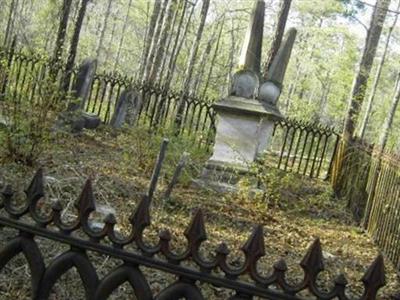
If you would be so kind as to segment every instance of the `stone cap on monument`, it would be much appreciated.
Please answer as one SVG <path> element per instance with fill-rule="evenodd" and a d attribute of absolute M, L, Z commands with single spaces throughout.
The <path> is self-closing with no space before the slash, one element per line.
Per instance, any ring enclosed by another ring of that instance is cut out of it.
<path fill-rule="evenodd" d="M 265 117 L 274 121 L 280 120 L 284 118 L 277 107 L 277 106 L 266 103 L 261 102 L 256 99 L 248 99 L 241 97 L 231 95 L 213 104 L 212 106 L 217 113 L 229 113 L 243 115 L 256 116 L 261 118 Z"/>

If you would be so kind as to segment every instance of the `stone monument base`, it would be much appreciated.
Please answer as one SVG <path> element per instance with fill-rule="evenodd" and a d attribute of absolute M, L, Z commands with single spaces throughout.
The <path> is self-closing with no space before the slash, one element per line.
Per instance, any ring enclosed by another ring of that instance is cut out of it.
<path fill-rule="evenodd" d="M 193 180 L 194 184 L 198 186 L 203 188 L 207 188 L 217 192 L 227 193 L 228 192 L 234 193 L 239 191 L 239 187 L 238 185 L 239 181 L 245 177 L 250 180 L 250 183 L 252 187 L 251 190 L 258 193 L 263 191 L 260 189 L 258 189 L 257 184 L 256 174 L 252 172 L 247 167 L 239 165 L 228 165 L 222 162 L 210 160 L 206 164 L 199 179 Z"/>

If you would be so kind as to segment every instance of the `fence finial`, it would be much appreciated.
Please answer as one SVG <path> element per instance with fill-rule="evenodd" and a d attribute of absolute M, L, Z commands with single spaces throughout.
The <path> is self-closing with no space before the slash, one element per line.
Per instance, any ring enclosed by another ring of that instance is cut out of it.
<path fill-rule="evenodd" d="M 25 191 L 26 197 L 27 195 L 28 203 L 30 204 L 43 197 L 44 197 L 44 187 L 43 172 L 42 168 L 39 168 L 33 178 L 29 186 Z"/>
<path fill-rule="evenodd" d="M 261 225 L 257 225 L 253 230 L 252 234 L 250 236 L 246 242 L 242 247 L 243 252 L 245 253 L 247 257 L 251 258 L 254 262 L 260 258 L 265 255 L 265 250 L 264 239 L 263 228 Z"/>
<path fill-rule="evenodd" d="M 94 196 L 92 186 L 91 179 L 87 179 L 87 180 L 78 199 L 75 204 L 75 207 L 78 209 L 80 218 L 83 218 L 88 217 L 89 214 L 96 209 L 95 197 Z"/>
<path fill-rule="evenodd" d="M 311 275 L 313 278 L 311 279 L 315 279 L 318 274 L 319 273 L 324 270 L 323 256 L 322 251 L 321 244 L 319 238 L 317 238 L 310 247 L 302 260 L 300 264 L 303 269 L 307 275 Z"/>
<path fill-rule="evenodd" d="M 385 276 L 385 269 L 383 255 L 379 254 L 370 266 L 364 275 L 362 281 L 365 287 L 365 291 L 364 296 L 367 297 L 362 299 L 375 299 L 378 290 L 385 285 L 386 281 Z"/>

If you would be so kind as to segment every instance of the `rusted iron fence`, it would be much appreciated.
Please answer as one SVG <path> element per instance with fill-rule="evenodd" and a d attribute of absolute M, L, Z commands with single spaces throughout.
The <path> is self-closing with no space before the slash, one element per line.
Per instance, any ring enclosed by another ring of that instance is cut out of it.
<path fill-rule="evenodd" d="M 271 165 L 288 172 L 292 172 L 315 178 L 325 179 L 329 177 L 333 157 L 334 157 L 338 140 L 338 136 L 333 129 L 315 124 L 294 120 L 287 119 L 276 123 L 271 148 L 267 157 Z M 134 87 L 142 96 L 143 104 L 139 112 L 137 123 L 152 130 L 165 130 L 173 126 L 176 114 L 177 106 L 181 93 L 155 85 L 143 84 L 136 82 L 132 78 L 115 73 L 97 73 L 93 82 L 85 110 L 100 116 L 104 123 L 110 123 L 116 101 L 125 88 Z M 13 48 L 0 51 L 0 59 L 7 72 L 0 80 L 0 86 L 3 97 L 6 92 L 18 97 L 23 94 L 29 95 L 30 102 L 35 99 L 38 90 L 36 86 L 50 75 L 50 68 L 55 68 L 46 58 L 21 51 Z M 211 105 L 212 101 L 208 99 L 201 99 L 191 96 L 183 96 L 185 107 L 179 134 L 191 137 L 201 146 L 209 150 L 214 141 L 215 130 L 215 113 Z M 61 80 L 62 68 L 58 70 L 58 80 Z M 75 72 L 71 79 L 70 88 L 75 77 Z"/>
<path fill-rule="evenodd" d="M 372 146 L 356 142 L 349 146 L 341 142 L 336 158 L 333 165 L 332 179 L 332 183 L 335 190 L 340 196 L 347 199 L 349 208 L 351 209 L 356 219 L 358 219 L 369 234 L 393 263 L 398 271 L 400 268 L 400 157 L 393 153 L 374 151 Z"/>
<path fill-rule="evenodd" d="M 59 279 L 74 266 L 77 270 L 85 290 L 85 298 L 96 300 L 107 299 L 112 293 L 126 282 L 130 284 L 137 299 L 143 300 L 150 299 L 169 300 L 184 299 L 197 300 L 206 299 L 201 291 L 209 285 L 230 291 L 226 299 L 237 300 L 251 299 L 290 300 L 311 299 L 372 300 L 376 299 L 378 290 L 385 285 L 383 256 L 378 256 L 362 278 L 365 288 L 361 298 L 351 298 L 347 297 L 347 281 L 344 275 L 339 275 L 330 287 L 321 287 L 317 280 L 318 276 L 324 269 L 322 248 L 318 238 L 311 246 L 300 263 L 305 274 L 301 282 L 294 285 L 286 280 L 288 269 L 283 258 L 274 264 L 270 275 L 263 275 L 258 262 L 265 254 L 264 236 L 262 226 L 255 226 L 253 231 L 242 248 L 245 259 L 241 266 L 230 265 L 228 257 L 229 252 L 227 244 L 220 243 L 214 253 L 205 257 L 199 250 L 207 238 L 203 212 L 198 209 L 185 232 L 187 243 L 186 249 L 171 250 L 172 234 L 167 230 L 160 232 L 158 242 L 153 245 L 148 244 L 145 231 L 150 225 L 150 211 L 151 197 L 149 192 L 143 198 L 130 218 L 131 228 L 130 233 L 123 234 L 117 230 L 117 220 L 113 214 L 107 215 L 101 228 L 94 228 L 89 218 L 96 209 L 96 203 L 90 179 L 87 181 L 75 205 L 77 211 L 76 218 L 68 223 L 62 218 L 63 207 L 59 201 L 54 202 L 50 211 L 44 213 L 42 200 L 45 196 L 43 171 L 40 169 L 35 175 L 29 186 L 25 191 L 26 198 L 22 204 L 16 206 L 14 199 L 19 194 L 9 185 L 3 190 L 0 205 L 0 227 L 15 228 L 18 233 L 0 250 L 0 271 L 16 256 L 23 253 L 31 270 L 32 299 L 39 300 L 49 299 L 52 289 Z M 147 268 L 177 277 L 175 282 L 162 288 L 159 293 L 155 293 L 141 268 Z M 99 278 L 97 271 L 92 262 L 94 254 L 105 255 L 117 259 L 120 263 L 103 278 Z M 70 245 L 70 249 L 54 258 L 44 257 L 39 246 L 37 237 L 56 243 Z M 400 299 L 398 295 L 392 299 Z M 46 266 L 45 261 L 50 261 Z"/>
<path fill-rule="evenodd" d="M 289 119 L 275 123 L 274 134 L 270 151 L 270 156 L 275 158 L 273 162 L 278 168 L 288 172 L 292 172 L 308 176 L 312 178 L 318 178 L 327 179 L 330 175 L 332 164 L 337 148 L 339 140 L 339 136 L 332 128 L 314 123 L 310 123 Z"/>

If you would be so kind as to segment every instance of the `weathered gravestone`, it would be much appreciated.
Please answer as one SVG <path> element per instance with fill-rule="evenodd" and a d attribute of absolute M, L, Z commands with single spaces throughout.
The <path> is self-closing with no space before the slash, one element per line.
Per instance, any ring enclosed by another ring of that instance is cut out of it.
<path fill-rule="evenodd" d="M 114 112 L 110 123 L 112 127 L 117 128 L 121 128 L 125 123 L 130 126 L 134 125 L 137 119 L 142 103 L 142 99 L 140 94 L 133 89 L 130 88 L 123 91 L 118 99 L 116 103 Z"/>
<path fill-rule="evenodd" d="M 200 178 L 196 183 L 206 186 L 218 191 L 236 191 L 236 185 L 243 175 L 249 174 L 251 164 L 266 151 L 270 143 L 275 122 L 283 117 L 276 105 L 282 89 L 282 82 L 296 34 L 294 29 L 289 31 L 289 35 L 282 45 L 269 71 L 267 81 L 261 82 L 260 66 L 263 32 L 265 3 L 261 0 L 256 0 L 241 54 L 239 66 L 241 70 L 235 73 L 229 96 L 217 102 L 213 106 L 217 114 L 216 135 L 212 158 L 207 161 Z"/>
<path fill-rule="evenodd" d="M 84 109 L 89 96 L 90 91 L 94 78 L 97 67 L 97 60 L 93 59 L 85 59 L 79 67 L 78 72 L 74 81 L 72 89 L 72 95 L 74 99 L 69 105 L 67 109 L 71 111 L 79 109 Z"/>
<path fill-rule="evenodd" d="M 78 72 L 73 84 L 72 91 L 72 99 L 68 105 L 67 111 L 61 114 L 59 124 L 60 122 L 62 127 L 69 126 L 72 132 L 77 133 L 81 132 L 84 129 L 95 129 L 100 125 L 101 121 L 97 115 L 85 112 L 84 110 L 90 94 L 90 90 L 93 83 L 94 78 L 97 66 L 97 61 L 94 59 L 85 59 L 79 67 Z"/>

